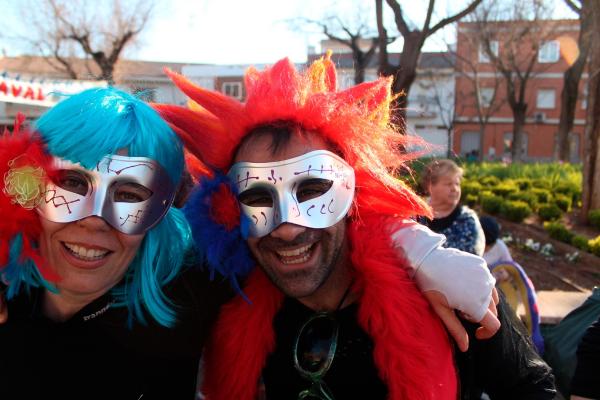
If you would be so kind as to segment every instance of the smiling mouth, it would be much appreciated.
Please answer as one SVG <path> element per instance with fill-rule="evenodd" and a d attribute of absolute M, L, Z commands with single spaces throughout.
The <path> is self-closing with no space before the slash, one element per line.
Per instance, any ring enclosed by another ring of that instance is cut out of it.
<path fill-rule="evenodd" d="M 312 250 L 314 246 L 314 242 L 313 244 L 302 246 L 302 247 L 290 250 L 276 250 L 276 252 L 279 257 L 280 261 L 284 264 L 298 264 L 306 262 L 310 258 L 312 254 Z"/>
<path fill-rule="evenodd" d="M 108 256 L 112 251 L 106 250 L 102 250 L 95 248 L 88 248 L 84 246 L 76 244 L 64 242 L 61 242 L 64 248 L 73 256 L 78 259 L 85 261 L 95 261 L 100 260 Z"/>

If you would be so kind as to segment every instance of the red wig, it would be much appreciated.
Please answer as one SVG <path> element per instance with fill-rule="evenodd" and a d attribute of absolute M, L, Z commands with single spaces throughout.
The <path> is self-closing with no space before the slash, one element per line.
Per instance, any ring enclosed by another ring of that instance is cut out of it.
<path fill-rule="evenodd" d="M 400 134 L 390 120 L 390 106 L 393 99 L 391 92 L 391 78 L 383 78 L 337 92 L 335 67 L 329 55 L 316 61 L 305 72 L 298 72 L 288 59 L 284 59 L 261 72 L 249 67 L 245 75 L 247 98 L 244 103 L 220 93 L 198 87 L 182 76 L 170 70 L 165 71 L 180 89 L 193 101 L 191 109 L 168 105 L 154 106 L 179 134 L 191 153 L 210 167 L 227 171 L 231 165 L 235 152 L 243 138 L 256 127 L 279 121 L 294 122 L 307 131 L 318 133 L 340 150 L 343 157 L 355 170 L 357 193 L 355 206 L 359 214 L 371 213 L 404 217 L 415 215 L 430 215 L 429 207 L 400 180 L 393 175 L 416 155 L 400 152 L 415 138 Z"/>

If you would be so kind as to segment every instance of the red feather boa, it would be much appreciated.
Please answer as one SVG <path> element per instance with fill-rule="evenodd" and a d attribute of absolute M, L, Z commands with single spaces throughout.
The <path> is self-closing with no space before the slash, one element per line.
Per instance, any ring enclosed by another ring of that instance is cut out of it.
<path fill-rule="evenodd" d="M 41 232 L 40 222 L 37 212 L 33 209 L 24 208 L 9 195 L 6 189 L 7 179 L 13 160 L 18 160 L 18 166 L 28 165 L 36 168 L 40 168 L 45 172 L 49 171 L 52 159 L 47 153 L 40 137 L 23 128 L 24 116 L 19 114 L 16 119 L 13 134 L 6 129 L 0 139 L 0 213 L 2 217 L 0 221 L 0 269 L 8 263 L 9 244 L 18 234 L 22 235 L 23 245 L 20 257 L 21 261 L 28 258 L 35 263 L 43 277 L 48 280 L 56 280 L 57 276 L 46 264 L 35 245 Z"/>
<path fill-rule="evenodd" d="M 361 295 L 359 301 L 358 322 L 373 339 L 375 345 L 373 356 L 381 377 L 388 387 L 389 399 L 457 399 L 457 377 L 454 365 L 452 347 L 443 326 L 404 269 L 390 242 L 389 218 L 371 217 L 351 224 L 348 232 L 352 247 L 351 258 L 355 269 L 356 277 L 354 289 Z M 256 268 L 250 276 L 244 290 L 250 300 L 251 305 L 239 296 L 224 306 L 212 336 L 206 348 L 205 377 L 203 391 L 209 400 L 252 400 L 256 398 L 258 381 L 268 355 L 275 347 L 275 334 L 272 327 L 272 321 L 282 304 L 283 295 L 269 280 L 260 269 Z"/>

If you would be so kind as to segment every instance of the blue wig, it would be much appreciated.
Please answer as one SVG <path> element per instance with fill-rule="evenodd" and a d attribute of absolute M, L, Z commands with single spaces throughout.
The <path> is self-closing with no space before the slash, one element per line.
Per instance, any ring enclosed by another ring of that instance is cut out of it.
<path fill-rule="evenodd" d="M 104 156 L 114 154 L 121 149 L 127 149 L 130 157 L 148 157 L 158 162 L 165 169 L 177 187 L 184 167 L 183 148 L 181 142 L 171 129 L 150 106 L 130 95 L 115 88 L 98 88 L 87 90 L 67 98 L 48 111 L 36 121 L 35 128 L 46 143 L 51 154 L 92 169 Z M 180 210 L 171 208 L 162 220 L 148 231 L 136 256 L 129 267 L 123 282 L 111 290 L 117 304 L 127 306 L 132 316 L 145 323 L 146 312 L 161 325 L 171 326 L 176 320 L 172 305 L 161 289 L 177 275 L 182 267 L 184 255 L 191 244 L 191 234 L 189 226 Z M 29 286 L 43 286 L 50 290 L 56 290 L 37 273 L 31 260 L 20 260 L 10 257 L 9 264 L 4 276 L 10 283 L 7 295 L 12 298 L 21 289 L 29 290 Z M 11 254 L 18 254 L 21 241 L 16 238 L 11 242 Z"/>

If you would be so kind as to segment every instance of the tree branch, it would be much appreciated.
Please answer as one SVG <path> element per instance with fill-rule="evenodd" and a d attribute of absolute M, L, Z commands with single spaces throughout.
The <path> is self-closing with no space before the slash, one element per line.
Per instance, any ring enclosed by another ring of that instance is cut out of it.
<path fill-rule="evenodd" d="M 410 30 L 403 16 L 402 8 L 396 0 L 386 0 L 386 2 L 392 10 L 394 14 L 395 22 L 398 29 L 402 36 L 407 36 L 410 34 Z M 432 1 L 434 0 L 429 0 Z"/>
<path fill-rule="evenodd" d="M 578 5 L 573 2 L 573 0 L 564 0 L 564 1 L 569 8 L 576 13 L 579 14 L 581 13 L 581 5 L 578 6 Z"/>
<path fill-rule="evenodd" d="M 433 34 L 440 29 L 451 23 L 455 22 L 461 19 L 465 16 L 474 11 L 477 7 L 483 0 L 474 0 L 471 4 L 462 11 L 458 13 L 453 16 L 445 18 L 440 21 L 432 28 L 427 33 L 427 37 Z"/>

